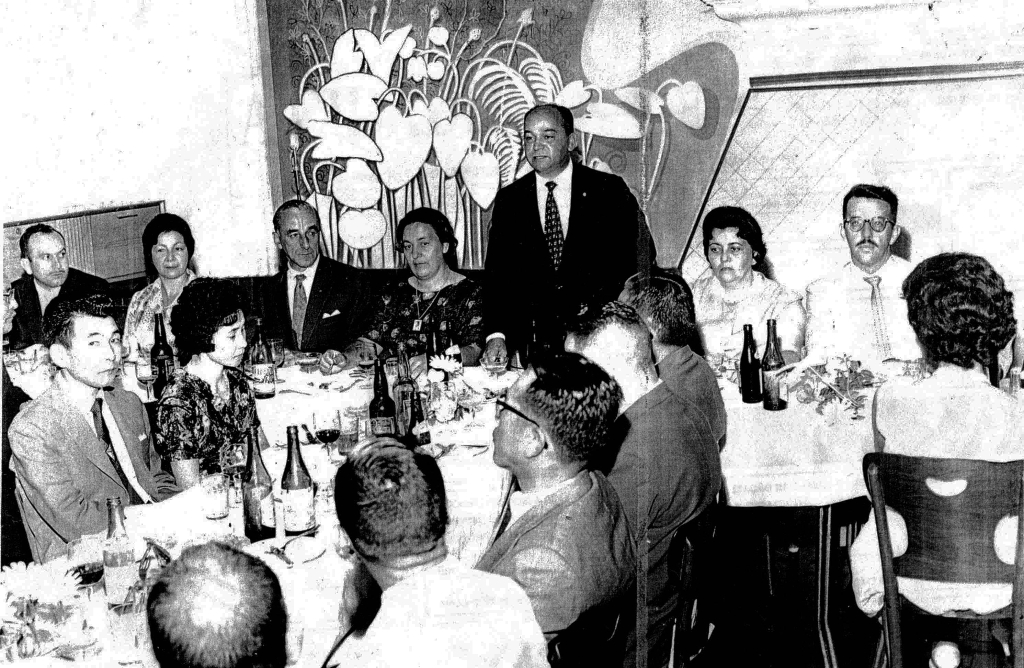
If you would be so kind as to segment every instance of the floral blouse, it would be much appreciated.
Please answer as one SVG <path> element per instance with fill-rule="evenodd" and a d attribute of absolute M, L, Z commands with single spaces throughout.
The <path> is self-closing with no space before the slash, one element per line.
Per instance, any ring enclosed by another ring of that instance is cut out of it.
<path fill-rule="evenodd" d="M 382 300 L 366 337 L 385 348 L 397 352 L 397 343 L 404 343 L 409 357 L 426 353 L 429 333 L 438 328 L 442 322 L 446 324 L 446 330 L 453 342 L 461 346 L 483 345 L 483 319 L 482 286 L 467 278 L 457 283 L 443 287 L 429 300 L 405 280 L 391 284 L 381 295 Z M 416 319 L 423 321 L 418 332 L 414 327 Z"/>
<path fill-rule="evenodd" d="M 176 301 L 166 305 L 163 304 L 164 295 L 161 278 L 157 278 L 154 282 L 134 294 L 130 301 L 125 322 L 124 337 L 126 341 L 131 341 L 145 349 L 151 348 L 154 342 L 154 314 L 163 312 L 168 344 L 173 347 L 174 339 L 170 319 L 171 311 Z M 187 282 L 190 282 L 197 276 L 190 270 L 186 270 Z"/>
<path fill-rule="evenodd" d="M 172 460 L 200 459 L 200 472 L 205 473 L 220 472 L 220 452 L 225 446 L 243 441 L 251 427 L 260 426 L 254 392 L 239 370 L 226 368 L 230 399 L 226 402 L 216 395 L 205 381 L 181 369 L 176 372 L 166 386 L 156 408 L 156 421 L 155 448 L 162 457 Z"/>

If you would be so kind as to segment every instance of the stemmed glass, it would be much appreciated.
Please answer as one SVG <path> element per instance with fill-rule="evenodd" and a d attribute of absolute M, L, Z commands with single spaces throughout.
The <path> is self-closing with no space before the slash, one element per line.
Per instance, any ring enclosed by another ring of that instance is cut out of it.
<path fill-rule="evenodd" d="M 316 412 L 313 417 L 314 429 L 314 434 L 318 440 L 322 443 L 329 454 L 333 454 L 336 450 L 335 445 L 341 435 L 342 420 L 339 409 L 333 410 L 324 410 Z"/>
<path fill-rule="evenodd" d="M 152 363 L 149 349 L 140 347 L 139 357 L 137 363 L 137 380 L 146 387 L 147 397 L 147 402 L 151 402 L 155 400 L 153 393 L 153 384 L 157 377 L 156 370 Z"/>
<path fill-rule="evenodd" d="M 283 338 L 272 338 L 268 340 L 272 359 L 276 367 L 281 368 L 285 360 L 285 351 Z"/>

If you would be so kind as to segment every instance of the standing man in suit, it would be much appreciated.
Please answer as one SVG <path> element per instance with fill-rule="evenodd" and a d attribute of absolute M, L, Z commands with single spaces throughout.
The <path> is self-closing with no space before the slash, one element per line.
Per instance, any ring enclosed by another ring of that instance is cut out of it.
<path fill-rule="evenodd" d="M 884 186 L 857 184 L 847 193 L 843 201 L 844 220 L 840 229 L 849 247 L 851 260 L 829 275 L 810 284 L 807 289 L 806 363 L 820 363 L 830 356 L 849 355 L 861 361 L 895 358 L 905 360 L 918 359 L 923 355 L 908 321 L 906 302 L 902 295 L 902 284 L 913 268 L 912 263 L 891 255 L 891 244 L 897 240 L 902 230 L 896 223 L 898 200 L 896 194 Z"/>
<path fill-rule="evenodd" d="M 569 154 L 577 147 L 571 111 L 558 105 L 546 104 L 532 108 L 524 119 L 524 152 L 534 171 L 499 191 L 493 208 L 485 269 L 485 322 L 490 332 L 485 350 L 485 359 L 505 360 L 509 350 L 522 349 L 536 331 L 537 341 L 561 350 L 567 324 L 584 306 L 601 304 L 616 299 L 624 281 L 641 267 L 649 266 L 656 259 L 652 238 L 635 198 L 621 178 L 574 163 Z"/>
<path fill-rule="evenodd" d="M 549 640 L 572 625 L 584 613 L 600 605 L 615 608 L 634 583 L 635 556 L 625 514 L 610 482 L 595 467 L 614 447 L 611 435 L 622 395 L 618 385 L 599 366 L 574 353 L 557 353 L 532 362 L 530 367 L 510 389 L 508 401 L 498 400 L 498 421 L 494 433 L 494 463 L 512 472 L 520 490 L 510 493 L 508 504 L 509 523 L 477 564 L 477 569 L 510 577 L 520 585 L 529 597 L 541 629 Z M 633 599 L 623 605 L 629 610 Z"/>
<path fill-rule="evenodd" d="M 172 476 L 161 470 L 161 461 L 154 450 L 147 415 L 138 397 L 130 392 L 111 388 L 121 362 L 121 337 L 111 313 L 113 304 L 106 296 L 93 296 L 71 301 L 61 301 L 48 312 L 43 326 L 52 361 L 60 369 L 50 388 L 25 406 L 10 425 L 11 467 L 16 477 L 16 492 L 34 560 L 44 562 L 65 554 L 67 543 L 80 536 L 104 531 L 107 524 L 106 498 L 119 496 L 124 506 L 163 500 L 178 491 Z"/>
<path fill-rule="evenodd" d="M 321 228 L 316 210 L 303 200 L 289 200 L 280 206 L 274 214 L 274 240 L 287 258 L 287 266 L 267 282 L 264 298 L 264 336 L 283 338 L 286 348 L 293 350 L 323 352 L 329 349 L 343 350 L 369 328 L 372 313 L 367 280 L 359 270 L 320 255 Z"/>
<path fill-rule="evenodd" d="M 69 267 L 65 238 L 56 229 L 44 223 L 29 226 L 19 239 L 21 265 L 25 273 L 22 277 L 13 282 L 16 299 L 20 307 L 9 335 L 11 349 L 19 350 L 43 342 L 42 323 L 48 309 L 57 303 L 96 294 L 108 294 L 109 286 L 105 280 L 87 273 Z"/>

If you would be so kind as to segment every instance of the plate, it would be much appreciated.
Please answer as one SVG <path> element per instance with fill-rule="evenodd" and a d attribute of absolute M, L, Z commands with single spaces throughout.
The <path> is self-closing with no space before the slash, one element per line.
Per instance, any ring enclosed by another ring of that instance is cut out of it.
<path fill-rule="evenodd" d="M 301 536 L 293 538 L 275 538 L 259 541 L 249 546 L 245 551 L 255 556 L 277 559 L 270 551 L 272 547 L 280 547 L 284 544 L 284 554 L 295 564 L 302 564 L 314 561 L 322 556 L 326 550 L 324 543 L 313 536 Z"/>

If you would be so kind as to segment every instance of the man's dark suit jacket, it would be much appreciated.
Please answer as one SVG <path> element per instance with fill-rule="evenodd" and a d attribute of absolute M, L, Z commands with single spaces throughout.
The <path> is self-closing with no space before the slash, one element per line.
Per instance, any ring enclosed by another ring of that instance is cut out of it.
<path fill-rule="evenodd" d="M 485 321 L 488 332 L 504 332 L 510 350 L 517 349 L 530 338 L 531 320 L 537 319 L 538 339 L 561 348 L 567 326 L 584 306 L 599 305 L 617 298 L 626 279 L 637 271 L 640 265 L 654 263 L 655 251 L 652 238 L 634 197 L 620 177 L 574 164 L 569 223 L 558 272 L 551 268 L 543 224 L 538 210 L 536 175 L 531 172 L 498 192 L 492 215 L 485 268 Z"/>
<path fill-rule="evenodd" d="M 32 276 L 25 274 L 12 283 L 18 305 L 17 312 L 13 321 L 13 328 L 9 335 L 9 341 L 12 349 L 20 350 L 34 344 L 42 343 L 42 321 L 45 314 L 41 312 L 38 293 Z M 70 267 L 68 275 L 58 294 L 47 307 L 47 311 L 60 301 L 67 301 L 96 294 L 109 294 L 109 284 L 103 279 Z"/>
<path fill-rule="evenodd" d="M 293 350 L 323 352 L 328 349 L 341 350 L 368 330 L 371 321 L 373 302 L 367 277 L 359 270 L 321 255 L 313 284 L 307 287 L 307 306 L 301 342 L 296 342 L 292 326 L 288 295 L 287 268 L 281 271 L 267 282 L 264 295 L 264 336 L 282 338 L 287 348 Z"/>
<path fill-rule="evenodd" d="M 15 386 L 4 367 L 2 371 L 3 392 L 2 397 L 3 427 L 2 450 L 2 475 L 0 481 L 2 492 L 0 499 L 0 566 L 6 566 L 14 562 L 31 562 L 32 555 L 18 506 L 15 491 L 15 475 L 9 467 L 11 452 L 8 429 L 23 403 L 29 401 L 29 397 L 19 388 Z"/>

